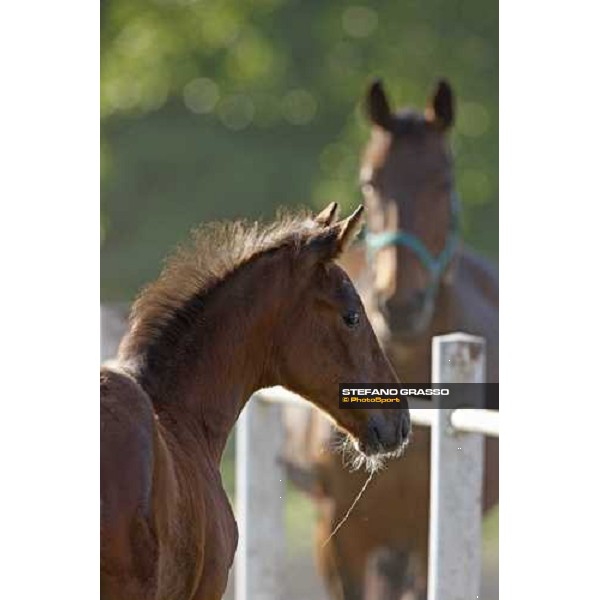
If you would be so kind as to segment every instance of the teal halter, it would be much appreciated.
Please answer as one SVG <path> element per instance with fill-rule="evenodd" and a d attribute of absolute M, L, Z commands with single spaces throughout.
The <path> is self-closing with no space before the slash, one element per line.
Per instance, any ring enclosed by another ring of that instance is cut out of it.
<path fill-rule="evenodd" d="M 406 247 L 414 253 L 431 276 L 431 280 L 425 291 L 428 297 L 435 295 L 442 277 L 452 259 L 459 242 L 459 198 L 457 192 L 452 192 L 451 199 L 451 220 L 450 227 L 443 250 L 435 257 L 419 238 L 410 232 L 401 230 L 372 233 L 367 232 L 365 237 L 369 259 L 371 263 L 376 253 L 383 248 L 394 245 Z"/>

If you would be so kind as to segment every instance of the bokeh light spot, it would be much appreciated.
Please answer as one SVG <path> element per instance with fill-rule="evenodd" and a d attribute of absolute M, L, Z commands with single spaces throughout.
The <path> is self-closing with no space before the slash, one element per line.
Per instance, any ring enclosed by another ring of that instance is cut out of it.
<path fill-rule="evenodd" d="M 252 122 L 255 112 L 255 108 L 251 98 L 246 95 L 241 94 L 237 94 L 226 97 L 220 104 L 218 108 L 219 116 L 223 124 L 228 128 L 235 131 L 239 131 L 245 129 Z"/>
<path fill-rule="evenodd" d="M 217 84 L 210 79 L 206 78 L 197 78 L 188 83 L 184 88 L 183 93 L 184 102 L 188 109 L 197 114 L 205 114 L 211 112 L 215 107 L 219 98 L 219 90 Z"/>
<path fill-rule="evenodd" d="M 303 89 L 297 89 L 289 92 L 284 96 L 282 104 L 282 110 L 284 118 L 293 125 L 304 125 L 310 122 L 315 116 L 317 108 L 317 101 L 311 93 Z"/>
<path fill-rule="evenodd" d="M 342 26 L 345 32 L 349 35 L 356 38 L 365 38 L 372 34 L 376 29 L 378 25 L 378 16 L 376 11 L 366 6 L 351 6 L 344 11 L 342 17 Z"/>
<path fill-rule="evenodd" d="M 210 48 L 226 48 L 233 44 L 239 35 L 241 27 L 240 18 L 233 8 L 221 3 L 215 3 L 203 9 L 203 17 L 201 23 L 201 33 L 202 39 L 205 45 Z"/>
<path fill-rule="evenodd" d="M 230 48 L 226 66 L 229 75 L 242 86 L 251 82 L 272 80 L 278 75 L 277 71 L 278 61 L 273 49 L 269 40 L 251 27 L 246 27 L 244 32 Z"/>

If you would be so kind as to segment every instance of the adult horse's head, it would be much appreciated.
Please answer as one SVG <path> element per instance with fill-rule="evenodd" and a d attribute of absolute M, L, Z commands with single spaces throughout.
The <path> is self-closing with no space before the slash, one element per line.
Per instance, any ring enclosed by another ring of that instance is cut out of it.
<path fill-rule="evenodd" d="M 447 82 L 440 81 L 425 112 L 403 110 L 397 113 L 392 112 L 381 82 L 376 80 L 369 88 L 366 101 L 368 116 L 372 124 L 372 135 L 362 161 L 360 181 L 368 212 L 368 228 L 367 243 L 375 274 L 375 289 L 378 305 L 394 334 L 409 338 L 423 333 L 431 322 L 438 290 L 446 277 L 458 242 L 457 199 L 454 190 L 452 159 L 446 135 L 454 120 L 454 103 L 451 88 Z"/>
<path fill-rule="evenodd" d="M 314 220 L 315 230 L 309 241 L 303 244 L 294 259 L 294 283 L 288 291 L 290 301 L 285 304 L 285 314 L 281 315 L 281 328 L 276 341 L 280 380 L 282 384 L 308 399 L 331 416 L 337 424 L 353 438 L 360 451 L 367 456 L 383 455 L 400 450 L 407 440 L 410 430 L 410 418 L 406 401 L 397 409 L 357 408 L 339 409 L 338 388 L 339 383 L 397 383 L 398 379 L 379 344 L 355 288 L 347 275 L 336 262 L 352 241 L 361 226 L 363 208 L 359 207 L 349 218 L 335 223 L 337 207 L 334 202 Z"/>

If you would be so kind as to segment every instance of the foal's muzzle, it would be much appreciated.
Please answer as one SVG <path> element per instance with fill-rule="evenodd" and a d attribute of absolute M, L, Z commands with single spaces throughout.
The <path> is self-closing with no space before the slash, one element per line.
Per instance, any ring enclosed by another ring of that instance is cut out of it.
<path fill-rule="evenodd" d="M 360 445 L 361 451 L 368 456 L 392 453 L 400 449 L 407 443 L 411 430 L 410 415 L 408 409 L 402 409 L 398 411 L 385 410 L 370 416 L 368 420 L 366 438 Z"/>

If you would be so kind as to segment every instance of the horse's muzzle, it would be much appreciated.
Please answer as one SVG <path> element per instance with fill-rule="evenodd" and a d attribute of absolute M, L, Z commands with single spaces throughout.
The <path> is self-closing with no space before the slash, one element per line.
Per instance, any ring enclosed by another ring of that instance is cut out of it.
<path fill-rule="evenodd" d="M 408 300 L 401 302 L 393 297 L 386 301 L 381 303 L 380 310 L 386 321 L 391 332 L 398 335 L 413 336 L 417 336 L 427 329 L 433 315 L 435 305 L 433 297 L 424 291 L 417 291 Z"/>

